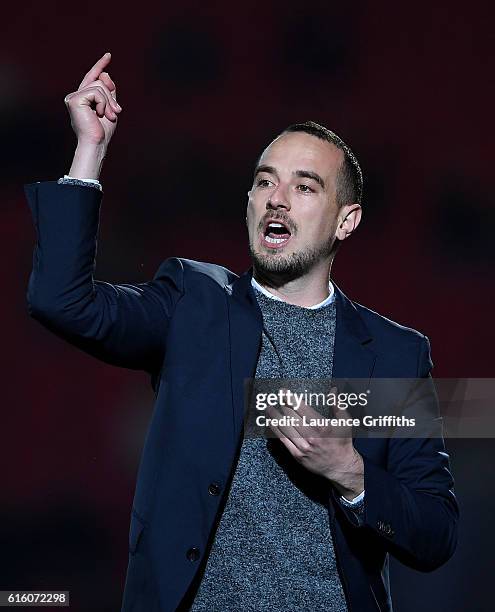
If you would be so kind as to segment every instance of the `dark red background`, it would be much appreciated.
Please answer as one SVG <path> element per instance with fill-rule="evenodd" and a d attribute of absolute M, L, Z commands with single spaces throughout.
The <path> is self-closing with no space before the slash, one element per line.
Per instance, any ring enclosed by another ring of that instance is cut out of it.
<path fill-rule="evenodd" d="M 129 11 L 110 3 L 24 2 L 2 9 L 0 72 L 1 143 L 3 380 L 0 569 L 0 589 L 71 589 L 72 610 L 118 610 L 127 561 L 127 529 L 138 459 L 153 401 L 147 376 L 101 364 L 57 339 L 28 317 L 25 296 L 35 235 L 22 190 L 23 182 L 55 179 L 68 172 L 75 143 L 63 101 L 95 60 L 109 49 L 114 56 L 110 68 L 124 110 L 101 177 L 105 188 L 96 278 L 112 282 L 139 282 L 149 279 L 164 258 L 174 255 L 220 263 L 240 273 L 249 266 L 244 217 L 253 164 L 261 149 L 287 124 L 312 118 L 337 131 L 353 148 L 365 172 L 364 218 L 358 232 L 337 256 L 333 272 L 337 283 L 350 297 L 395 320 L 423 331 L 431 338 L 436 377 L 493 377 L 493 149 L 493 9 L 476 2 L 421 2 L 409 4 L 385 2 L 244 3 L 183 1 L 172 7 L 159 2 L 139 2 Z M 392 586 L 397 612 L 493 610 L 490 569 L 493 565 L 495 493 L 492 478 L 493 440 L 449 440 L 462 514 L 458 552 L 441 570 L 427 576 L 393 565 Z"/>

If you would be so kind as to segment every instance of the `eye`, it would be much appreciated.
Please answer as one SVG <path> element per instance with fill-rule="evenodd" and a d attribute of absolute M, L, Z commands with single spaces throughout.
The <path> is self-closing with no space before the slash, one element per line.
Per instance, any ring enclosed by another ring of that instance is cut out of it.
<path fill-rule="evenodd" d="M 256 186 L 261 187 L 268 187 L 271 183 L 271 181 L 267 179 L 258 179 L 256 183 Z"/>
<path fill-rule="evenodd" d="M 313 193 L 314 191 L 309 185 L 303 184 L 299 184 L 297 187 L 298 190 L 304 193 Z"/>

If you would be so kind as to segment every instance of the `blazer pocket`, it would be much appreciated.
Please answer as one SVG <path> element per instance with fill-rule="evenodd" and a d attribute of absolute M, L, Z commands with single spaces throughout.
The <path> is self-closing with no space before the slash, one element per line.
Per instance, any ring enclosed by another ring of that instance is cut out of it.
<path fill-rule="evenodd" d="M 130 529 L 129 534 L 129 551 L 131 554 L 135 554 L 143 532 L 146 526 L 143 520 L 138 517 L 134 510 L 132 510 L 131 517 Z"/>

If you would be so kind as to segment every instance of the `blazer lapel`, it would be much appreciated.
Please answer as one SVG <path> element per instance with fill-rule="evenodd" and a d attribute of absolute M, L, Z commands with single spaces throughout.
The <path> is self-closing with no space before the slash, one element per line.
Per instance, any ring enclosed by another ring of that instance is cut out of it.
<path fill-rule="evenodd" d="M 342 291 L 334 284 L 336 296 L 336 331 L 333 362 L 333 372 L 332 376 L 334 379 L 371 378 L 376 358 L 376 354 L 367 346 L 372 339 L 368 329 L 364 323 L 352 301 L 348 299 Z"/>
<path fill-rule="evenodd" d="M 231 368 L 234 412 L 233 416 L 234 442 L 237 443 L 243 426 L 245 411 L 245 399 L 247 390 L 246 383 L 247 379 L 252 379 L 255 375 L 257 362 L 261 344 L 263 321 L 262 315 L 251 284 L 252 269 L 250 269 L 232 283 L 224 288 L 231 297 L 228 301 L 229 309 L 230 343 L 230 362 Z"/>
<path fill-rule="evenodd" d="M 333 371 L 332 376 L 340 392 L 363 392 L 362 383 L 358 384 L 359 388 L 353 387 L 352 379 L 364 379 L 368 381 L 372 377 L 376 359 L 376 355 L 370 347 L 372 339 L 368 329 L 351 300 L 334 284 L 336 295 L 336 333 L 334 350 Z M 366 452 L 367 441 L 362 437 L 354 438 L 354 444 L 360 453 Z M 353 413 L 353 415 L 362 417 L 363 413 L 359 415 Z"/>

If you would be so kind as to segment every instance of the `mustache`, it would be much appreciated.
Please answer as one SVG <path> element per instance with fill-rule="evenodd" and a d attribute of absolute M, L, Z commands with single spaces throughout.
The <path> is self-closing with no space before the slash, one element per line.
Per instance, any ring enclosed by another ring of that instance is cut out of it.
<path fill-rule="evenodd" d="M 269 218 L 274 221 L 278 221 L 282 223 L 290 230 L 291 234 L 297 233 L 297 225 L 293 222 L 291 218 L 282 213 L 272 212 L 270 213 L 266 213 L 260 221 L 258 228 L 259 232 L 263 231 L 266 222 Z"/>

